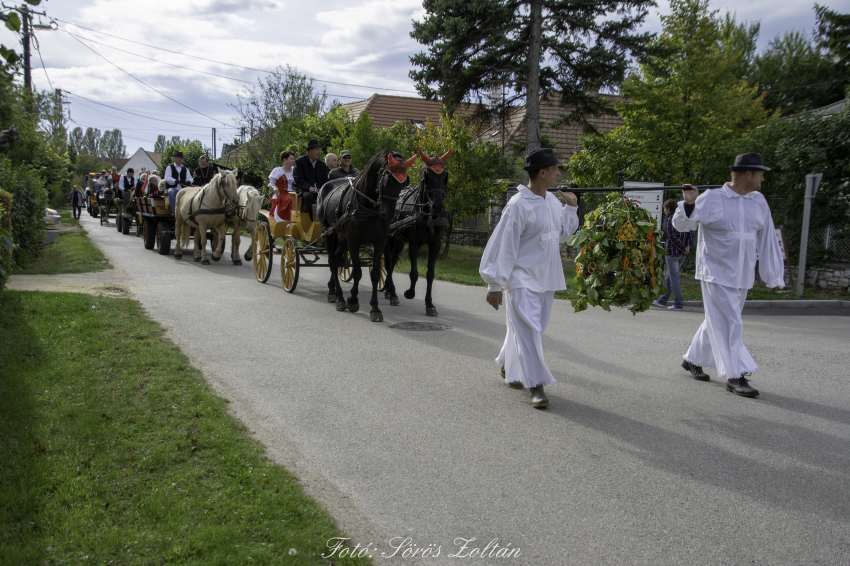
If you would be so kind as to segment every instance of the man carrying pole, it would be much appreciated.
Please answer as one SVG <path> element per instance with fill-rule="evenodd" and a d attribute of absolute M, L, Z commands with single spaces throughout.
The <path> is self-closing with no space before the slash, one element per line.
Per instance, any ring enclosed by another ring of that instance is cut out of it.
<path fill-rule="evenodd" d="M 562 163 L 551 149 L 538 149 L 526 155 L 524 168 L 529 174 L 529 186 L 519 185 L 517 194 L 506 205 L 500 221 L 489 240 L 481 260 L 479 272 L 488 285 L 487 302 L 497 310 L 503 301 L 503 288 L 506 292 L 507 334 L 496 362 L 502 365 L 502 376 L 510 387 L 520 389 L 527 386 L 532 394 L 532 407 L 541 408 L 549 405 L 543 387 L 556 382 L 544 361 L 542 346 L 542 336 L 548 324 L 555 291 L 567 289 L 559 247 L 578 227 L 577 198 L 573 193 L 557 191 L 565 204 L 562 208 L 554 196 L 547 193 L 548 187 L 554 186 L 559 174 L 558 166 Z"/>
<path fill-rule="evenodd" d="M 702 367 L 716 368 L 719 377 L 727 377 L 726 390 L 747 397 L 756 397 L 760 392 L 750 386 L 747 377 L 759 369 L 742 341 L 743 329 L 742 313 L 748 290 L 753 287 L 757 259 L 760 275 L 769 288 L 784 287 L 784 264 L 769 207 L 763 195 L 759 191 L 765 171 L 770 170 L 762 164 L 762 155 L 755 153 L 739 154 L 731 168 L 732 180 L 719 189 L 705 191 L 701 196 L 696 188 L 683 190 L 684 201 L 679 202 L 672 220 L 673 227 L 681 232 L 698 229 L 696 276 L 701 282 L 705 318 L 683 359 L 682 365 L 696 380 L 709 381 Z"/>

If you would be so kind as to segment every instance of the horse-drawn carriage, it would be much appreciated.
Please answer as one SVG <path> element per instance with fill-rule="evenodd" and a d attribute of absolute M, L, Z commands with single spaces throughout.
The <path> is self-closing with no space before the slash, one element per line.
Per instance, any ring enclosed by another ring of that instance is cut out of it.
<path fill-rule="evenodd" d="M 135 200 L 131 195 L 133 191 L 129 189 L 122 192 L 116 191 L 115 205 L 116 215 L 116 229 L 124 235 L 128 235 L 134 222 L 136 223 L 137 235 L 141 234 L 142 230 L 142 225 Z"/>
<path fill-rule="evenodd" d="M 259 282 L 266 283 L 270 277 L 274 261 L 274 256 L 279 256 L 281 265 L 281 278 L 284 289 L 291 294 L 296 290 L 301 266 L 322 267 L 329 267 L 329 263 L 319 263 L 320 255 L 328 253 L 324 243 L 322 227 L 319 221 L 311 219 L 309 212 L 303 209 L 301 197 L 297 193 L 289 191 L 292 201 L 291 221 L 277 221 L 269 211 L 261 210 L 252 239 L 253 260 L 255 274 Z M 345 252 L 342 259 L 343 263 L 338 269 L 338 275 L 341 280 L 348 282 L 352 277 L 352 264 L 349 254 Z M 362 266 L 372 268 L 374 260 L 373 248 L 361 248 L 360 257 Z M 380 278 L 380 290 L 383 290 L 386 270 L 382 259 Z M 279 247 L 275 242 L 276 237 L 282 239 L 283 243 Z"/>
<path fill-rule="evenodd" d="M 175 217 L 171 209 L 167 198 L 145 196 L 135 198 L 135 206 L 141 221 L 141 231 L 145 249 L 157 249 L 160 255 L 170 255 L 172 241 L 175 236 Z"/>
<path fill-rule="evenodd" d="M 117 212 L 114 195 L 112 189 L 104 189 L 103 192 L 96 196 L 101 226 L 105 224 L 108 224 L 110 216 L 115 217 L 117 216 Z"/>

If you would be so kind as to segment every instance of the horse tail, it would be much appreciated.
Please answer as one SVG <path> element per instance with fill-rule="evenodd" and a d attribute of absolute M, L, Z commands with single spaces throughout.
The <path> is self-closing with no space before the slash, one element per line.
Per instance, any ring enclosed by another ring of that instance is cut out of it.
<path fill-rule="evenodd" d="M 248 231 L 253 231 L 252 227 L 256 221 L 262 204 L 262 196 L 258 190 L 254 187 L 249 185 L 244 185 L 238 188 L 240 199 L 239 204 L 245 207 L 245 212 L 244 217 L 247 224 L 251 227 Z"/>

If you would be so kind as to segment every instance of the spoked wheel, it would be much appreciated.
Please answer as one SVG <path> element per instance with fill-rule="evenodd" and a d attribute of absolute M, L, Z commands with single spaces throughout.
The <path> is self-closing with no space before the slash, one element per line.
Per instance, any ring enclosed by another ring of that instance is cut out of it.
<path fill-rule="evenodd" d="M 258 222 L 255 227 L 254 233 L 252 237 L 252 243 L 254 250 L 253 262 L 255 274 L 258 281 L 265 284 L 269 279 L 273 263 L 273 250 L 272 239 L 268 225 L 264 222 Z"/>
<path fill-rule="evenodd" d="M 352 264 L 349 253 L 348 251 L 344 251 L 342 255 L 342 263 L 340 267 L 338 267 L 338 277 L 341 281 L 346 282 L 350 282 L 352 278 Z"/>
<path fill-rule="evenodd" d="M 171 250 L 172 236 L 170 232 L 171 226 L 165 222 L 159 222 L 156 229 L 156 245 L 160 255 L 169 255 Z"/>
<path fill-rule="evenodd" d="M 384 291 L 387 272 L 383 257 L 380 263 L 380 273 L 378 285 L 377 289 L 380 293 Z M 370 267 L 370 274 L 374 266 L 374 262 Z"/>
<path fill-rule="evenodd" d="M 284 289 L 291 294 L 296 288 L 299 274 L 300 262 L 297 243 L 293 237 L 287 237 L 284 242 L 281 257 L 281 278 Z"/>
<path fill-rule="evenodd" d="M 149 250 L 155 248 L 157 236 L 156 233 L 156 224 L 151 218 L 144 218 L 143 227 L 143 232 L 144 248 Z"/>

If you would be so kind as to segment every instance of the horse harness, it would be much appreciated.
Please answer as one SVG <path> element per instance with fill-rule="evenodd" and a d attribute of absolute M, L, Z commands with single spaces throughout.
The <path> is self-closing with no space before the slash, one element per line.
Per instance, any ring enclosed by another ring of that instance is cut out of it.
<path fill-rule="evenodd" d="M 429 232 L 433 235 L 435 227 L 447 227 L 448 219 L 444 212 L 435 218 L 433 213 L 434 202 L 431 196 L 431 191 L 425 191 L 425 170 L 429 169 L 438 175 L 445 171 L 445 165 L 437 158 L 422 170 L 420 182 L 416 188 L 406 192 L 398 209 L 400 215 L 410 215 L 398 225 L 396 231 L 413 224 L 421 226 L 428 226 Z M 423 193 L 427 202 L 417 203 Z M 423 211 L 424 207 L 428 207 L 428 212 Z M 400 234 L 399 236 L 403 241 L 404 239 Z M 433 166 L 438 166 L 439 170 Z"/>
<path fill-rule="evenodd" d="M 190 213 L 184 221 L 194 221 L 195 216 L 200 215 L 209 215 L 224 214 L 226 218 L 239 214 L 241 207 L 238 203 L 231 200 L 224 191 L 220 182 L 216 188 L 216 192 L 219 194 L 220 200 L 226 204 L 222 207 L 216 208 L 202 208 L 205 194 L 201 189 L 196 196 L 190 201 Z M 195 206 L 195 202 L 198 195 L 201 195 L 198 204 L 198 210 L 193 210 Z"/>

